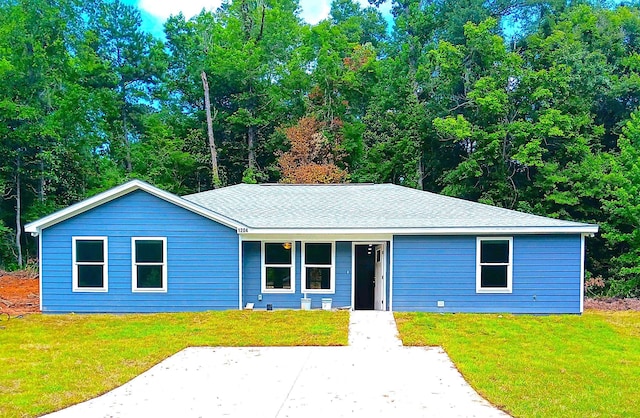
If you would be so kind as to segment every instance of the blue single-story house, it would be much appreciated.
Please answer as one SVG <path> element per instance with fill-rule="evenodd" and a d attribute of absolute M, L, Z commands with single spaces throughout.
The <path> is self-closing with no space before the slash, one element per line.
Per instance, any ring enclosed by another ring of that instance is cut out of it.
<path fill-rule="evenodd" d="M 41 308 L 42 312 L 152 312 L 242 309 L 251 303 L 256 308 L 300 308 L 302 298 L 311 299 L 312 308 L 320 307 L 322 298 L 330 298 L 334 307 L 401 311 L 550 313 L 582 313 L 583 301 L 585 237 L 598 232 L 598 226 L 546 218 L 390 184 L 291 185 L 277 184 L 242 184 L 180 197 L 135 179 L 27 225 L 25 230 L 39 237 Z"/>

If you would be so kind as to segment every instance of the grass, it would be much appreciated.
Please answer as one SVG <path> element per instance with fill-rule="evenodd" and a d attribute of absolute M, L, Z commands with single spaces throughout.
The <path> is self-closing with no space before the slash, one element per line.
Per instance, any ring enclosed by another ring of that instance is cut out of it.
<path fill-rule="evenodd" d="M 640 382 L 640 312 L 612 312 L 588 311 L 583 316 L 522 316 L 504 315 L 395 313 L 396 320 L 404 345 L 425 346 L 442 346 L 447 352 L 466 379 L 481 395 L 500 408 L 517 417 L 591 417 L 636 416 L 640 410 L 640 397 L 638 393 Z"/>
<path fill-rule="evenodd" d="M 0 322 L 0 417 L 34 416 L 54 411 L 91 398 L 117 387 L 178 351 L 189 346 L 256 346 L 347 345 L 349 312 L 303 311 L 276 311 L 270 312 L 227 311 L 199 313 L 109 315 L 31 315 L 24 318 Z"/>

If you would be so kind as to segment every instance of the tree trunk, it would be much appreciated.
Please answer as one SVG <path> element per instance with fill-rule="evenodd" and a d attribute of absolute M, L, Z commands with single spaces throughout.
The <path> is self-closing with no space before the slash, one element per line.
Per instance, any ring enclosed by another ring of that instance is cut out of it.
<path fill-rule="evenodd" d="M 44 189 L 45 189 L 44 168 L 44 161 L 41 157 L 40 162 L 40 175 L 39 184 L 38 197 L 40 202 L 42 203 L 44 202 L 45 194 Z"/>
<path fill-rule="evenodd" d="M 205 106 L 207 125 L 208 140 L 211 157 L 212 173 L 213 187 L 217 188 L 221 186 L 221 180 L 220 182 L 217 154 L 217 150 L 215 144 L 212 122 L 211 106 L 209 92 L 209 87 L 206 72 L 202 69 L 201 75 L 203 86 L 205 102 Z M 215 113 L 217 114 L 217 109 Z"/>
<path fill-rule="evenodd" d="M 420 151 L 418 157 L 418 187 L 420 190 L 424 190 L 424 180 L 426 176 L 425 171 L 423 153 L 424 152 Z"/>
<path fill-rule="evenodd" d="M 122 117 L 123 129 L 123 144 L 125 147 L 125 166 L 127 173 L 131 173 L 132 171 L 131 151 L 130 147 L 130 143 L 126 126 L 126 119 L 125 114 L 123 109 Z"/>
<path fill-rule="evenodd" d="M 255 169 L 256 163 L 255 154 L 255 150 L 256 128 L 255 126 L 249 126 L 247 133 L 248 157 L 248 169 Z"/>
<path fill-rule="evenodd" d="M 125 167 L 128 174 L 132 172 L 131 152 L 126 119 L 126 86 L 123 82 L 121 85 L 122 98 L 121 117 L 123 133 L 123 145 L 125 148 Z"/>
<path fill-rule="evenodd" d="M 21 215 L 21 178 L 20 174 L 21 166 L 20 154 L 18 153 L 16 160 L 16 178 L 15 176 L 16 193 L 15 195 L 16 203 L 15 220 L 16 226 L 15 243 L 18 255 L 17 256 L 17 263 L 19 267 L 23 267 L 23 259 L 21 239 L 22 232 Z"/>

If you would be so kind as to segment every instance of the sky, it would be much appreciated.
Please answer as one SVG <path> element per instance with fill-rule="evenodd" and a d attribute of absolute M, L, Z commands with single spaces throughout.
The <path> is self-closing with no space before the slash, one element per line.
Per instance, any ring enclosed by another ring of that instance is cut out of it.
<path fill-rule="evenodd" d="M 123 2 L 137 7 L 140 11 L 143 19 L 142 29 L 158 37 L 163 38 L 163 24 L 168 17 L 182 12 L 186 19 L 198 14 L 204 8 L 208 10 L 216 10 L 220 5 L 222 0 L 124 0 Z M 308 23 L 314 24 L 324 19 L 329 15 L 331 0 L 300 0 L 301 12 L 301 17 Z M 388 0 L 381 8 L 382 12 L 388 14 L 390 9 L 390 0 Z M 365 7 L 369 5 L 367 0 L 356 0 Z"/>

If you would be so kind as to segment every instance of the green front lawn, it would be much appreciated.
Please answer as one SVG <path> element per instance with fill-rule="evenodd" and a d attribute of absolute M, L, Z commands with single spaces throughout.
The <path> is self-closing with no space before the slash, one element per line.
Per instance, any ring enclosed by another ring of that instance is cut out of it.
<path fill-rule="evenodd" d="M 395 313 L 395 317 L 404 345 L 431 346 L 442 346 L 469 383 L 490 402 L 517 417 L 590 417 L 637 416 L 640 410 L 640 312 L 610 312 L 588 311 L 583 315 L 525 316 L 500 315 Z"/>
<path fill-rule="evenodd" d="M 25 318 L 0 321 L 0 417 L 34 416 L 59 409 L 99 395 L 120 385 L 185 347 L 194 346 L 256 346 L 347 345 L 349 312 L 303 311 L 226 311 L 199 313 L 108 315 L 32 315 Z"/>

